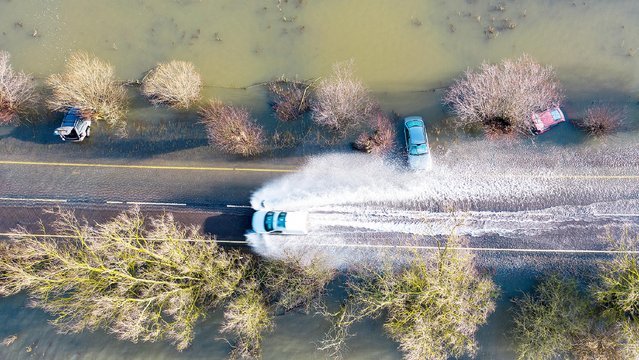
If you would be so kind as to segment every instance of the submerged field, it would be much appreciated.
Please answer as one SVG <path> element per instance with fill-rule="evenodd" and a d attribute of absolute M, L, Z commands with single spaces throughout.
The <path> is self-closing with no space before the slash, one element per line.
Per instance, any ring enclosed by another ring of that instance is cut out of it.
<path fill-rule="evenodd" d="M 472 205 L 488 203 L 489 210 L 509 210 L 522 218 L 505 242 L 582 244 L 579 237 L 589 231 L 585 226 L 562 243 L 561 231 L 539 237 L 534 211 L 550 209 L 566 217 L 556 227 L 587 221 L 591 203 L 609 204 L 628 199 L 624 206 L 636 210 L 636 180 L 623 180 L 600 190 L 600 184 L 550 180 L 560 196 L 556 197 L 539 184 L 504 182 L 487 186 L 472 175 L 490 168 L 521 175 L 521 165 L 538 164 L 544 176 L 569 172 L 590 175 L 593 164 L 597 174 L 638 174 L 636 162 L 639 82 L 639 2 L 631 0 L 606 1 L 516 0 L 410 0 L 400 2 L 389 0 L 269 0 L 258 2 L 227 0 L 125 0 L 103 1 L 61 0 L 0 0 L 0 50 L 10 51 L 14 67 L 32 73 L 40 80 L 63 69 L 66 58 L 76 50 L 86 50 L 113 64 L 120 80 L 140 80 L 156 63 L 175 59 L 193 62 L 203 76 L 205 99 L 212 96 L 248 108 L 268 129 L 300 133 L 311 145 L 303 144 L 241 163 L 247 166 L 264 164 L 299 165 L 306 156 L 333 150 L 348 151 L 347 140 L 335 145 L 316 145 L 307 120 L 282 126 L 273 118 L 262 83 L 284 75 L 308 80 L 327 75 L 333 63 L 353 58 L 357 76 L 372 89 L 385 111 L 421 115 L 426 118 L 435 152 L 449 166 L 435 177 L 436 197 L 417 192 L 419 201 L 449 195 L 463 203 L 468 196 Z M 534 140 L 542 147 L 518 147 L 516 151 L 493 159 L 489 151 L 500 151 L 500 146 L 483 148 L 480 142 L 451 145 L 468 140 L 446 126 L 449 115 L 441 105 L 442 89 L 467 68 L 527 53 L 543 64 L 553 65 L 566 91 L 565 113 L 569 119 L 580 118 L 592 103 L 606 102 L 625 109 L 629 122 L 614 139 L 589 140 L 568 122 Z M 0 158 L 24 160 L 131 162 L 190 165 L 237 162 L 207 147 L 205 134 L 194 113 L 152 107 L 130 86 L 129 138 L 120 140 L 103 131 L 82 145 L 64 144 L 50 134 L 58 123 L 56 116 L 43 112 L 37 124 L 0 127 Z M 226 342 L 217 340 L 221 314 L 214 314 L 198 327 L 193 346 L 180 354 L 167 344 L 129 344 L 103 334 L 57 335 L 42 311 L 26 308 L 24 295 L 0 300 L 0 340 L 15 333 L 19 338 L 10 346 L 0 346 L 0 358 L 27 359 L 36 356 L 48 359 L 197 359 L 226 357 L 229 348 Z M 316 201 L 319 212 L 331 210 L 342 215 L 321 214 L 319 223 L 344 222 L 342 232 L 352 232 L 352 222 L 367 231 L 384 229 L 378 217 L 400 222 L 422 208 L 435 209 L 443 205 L 411 201 L 410 174 L 381 185 L 398 191 L 405 198 L 394 202 L 390 214 L 371 198 L 368 211 L 351 220 L 350 187 L 341 193 L 338 178 L 328 201 L 311 186 L 301 199 Z M 329 325 L 317 315 L 288 314 L 277 318 L 276 330 L 265 337 L 264 359 L 323 359 L 327 354 L 313 351 Z M 518 259 L 509 258 L 514 268 L 497 271 L 496 279 L 503 291 L 496 312 L 479 332 L 481 347 L 478 358 L 514 358 L 508 338 L 510 298 L 530 288 L 535 272 L 523 270 Z M 348 359 L 401 359 L 395 343 L 385 337 L 380 322 L 365 322 L 355 329 L 360 335 L 348 341 Z M 490 229 L 504 222 L 496 213 L 477 213 L 477 219 L 467 219 L 471 235 L 475 225 Z M 405 224 L 404 236 L 444 234 L 447 230 L 424 228 L 421 218 Z M 580 272 L 588 256 L 566 261 L 564 256 L 551 257 L 542 264 L 570 264 L 572 272 Z M 447 185 L 467 182 L 474 186 L 470 195 L 446 190 Z M 216 199 L 205 187 L 173 201 L 192 200 L 186 196 Z M 298 206 L 295 197 L 280 199 L 272 193 L 277 181 L 261 193 Z M 0 196 L 17 194 L 25 184 L 4 188 L 0 182 Z M 335 168 L 330 157 L 315 161 L 326 168 Z M 147 191 L 162 200 L 162 188 L 147 187 Z M 114 194 L 137 191 L 112 185 Z M 603 232 L 604 226 L 597 217 L 591 227 Z M 334 288 L 330 299 L 339 299 L 342 290 Z M 498 200 L 482 195 L 486 186 Z M 465 178 L 446 172 L 451 169 L 467 174 Z M 590 158 L 587 151 L 591 146 L 599 152 Z M 522 206 L 518 199 L 524 197 L 530 206 Z M 596 248 L 606 248 L 598 237 Z M 498 161 L 509 164 L 504 171 Z"/>

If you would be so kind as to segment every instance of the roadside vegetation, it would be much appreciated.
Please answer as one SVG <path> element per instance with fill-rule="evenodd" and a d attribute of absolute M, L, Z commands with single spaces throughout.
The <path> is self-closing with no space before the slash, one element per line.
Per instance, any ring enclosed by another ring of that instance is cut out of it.
<path fill-rule="evenodd" d="M 10 63 L 10 54 L 5 51 L 0 51 L 0 125 L 8 124 L 17 120 L 21 116 L 27 113 L 32 112 L 38 101 L 38 95 L 36 91 L 36 85 L 32 76 L 23 72 L 14 70 Z"/>
<path fill-rule="evenodd" d="M 72 108 L 78 108 L 84 117 L 105 122 L 121 135 L 125 135 L 126 93 L 126 87 L 116 80 L 113 66 L 89 54 L 80 52 L 74 54 L 68 59 L 64 73 L 51 75 L 47 79 L 46 83 L 51 88 L 52 94 L 47 103 L 51 110 L 65 112 Z"/>
<path fill-rule="evenodd" d="M 372 133 L 365 132 L 360 134 L 352 145 L 355 150 L 367 153 L 382 154 L 391 151 L 395 144 L 396 133 L 391 121 L 387 116 L 380 112 L 375 117 Z"/>
<path fill-rule="evenodd" d="M 168 339 L 179 350 L 185 349 L 192 342 L 195 324 L 211 310 L 217 307 L 233 295 L 242 279 L 246 262 L 238 252 L 221 249 L 213 242 L 199 234 L 198 229 L 185 227 L 175 222 L 170 214 L 146 219 L 137 209 L 130 210 L 103 224 L 91 225 L 75 216 L 71 211 L 59 209 L 53 212 L 57 219 L 52 225 L 55 234 L 69 236 L 63 240 L 50 236 L 34 236 L 23 229 L 15 231 L 10 241 L 0 243 L 0 294 L 6 296 L 26 291 L 34 307 L 40 308 L 54 316 L 51 322 L 61 333 L 77 333 L 87 330 L 105 329 L 120 339 L 135 342 Z"/>
<path fill-rule="evenodd" d="M 338 312 L 326 313 L 334 322 L 334 326 L 323 343 L 323 349 L 329 351 L 334 355 L 339 354 L 349 334 L 349 330 L 352 325 L 366 318 L 384 317 L 384 328 L 389 336 L 399 343 L 399 348 L 407 360 L 430 359 L 446 359 L 450 357 L 475 356 L 478 345 L 474 337 L 478 327 L 486 322 L 488 315 L 494 310 L 498 289 L 492 280 L 475 269 L 472 253 L 449 249 L 460 244 L 456 237 L 451 237 L 432 259 L 415 252 L 411 262 L 404 266 L 387 265 L 381 269 L 374 267 L 360 269 L 350 276 L 347 282 L 348 299 Z"/>
<path fill-rule="evenodd" d="M 344 132 L 348 129 L 371 120 L 373 116 L 378 110 L 379 106 L 362 82 L 354 76 L 354 63 L 353 60 L 334 64 L 332 74 L 320 81 L 317 86 L 311 106 L 313 122 L 337 132 Z"/>
<path fill-rule="evenodd" d="M 201 78 L 194 65 L 189 62 L 176 60 L 165 63 L 160 63 L 145 76 L 142 81 L 141 92 L 154 106 L 165 105 L 177 109 L 187 109 L 199 100 L 202 86 Z"/>
<path fill-rule="evenodd" d="M 207 133 L 210 145 L 224 152 L 245 157 L 249 157 L 257 155 L 261 153 L 265 150 L 265 139 L 262 127 L 252 118 L 250 113 L 246 109 L 225 104 L 218 100 L 211 100 L 208 104 L 200 109 L 200 115 L 201 123 L 205 126 Z"/>
<path fill-rule="evenodd" d="M 580 284 L 577 280 L 556 275 L 552 275 L 540 282 L 535 288 L 533 293 L 514 300 L 514 330 L 513 335 L 519 359 L 551 359 L 564 358 L 587 359 L 629 359 L 639 357 L 639 289 L 639 259 L 636 254 L 621 254 L 614 261 L 602 263 L 599 274 L 590 285 Z"/>
<path fill-rule="evenodd" d="M 590 135 L 596 137 L 611 134 L 618 130 L 625 120 L 625 112 L 621 109 L 616 109 L 607 105 L 600 105 L 587 109 L 585 117 L 576 123 Z"/>
<path fill-rule="evenodd" d="M 563 93 L 552 67 L 539 64 L 526 54 L 516 59 L 506 59 L 497 64 L 484 63 L 476 70 L 468 70 L 448 88 L 443 97 L 443 103 L 451 108 L 456 117 L 457 125 L 463 127 L 470 125 L 481 125 L 487 134 L 495 136 L 514 134 L 530 135 L 533 127 L 531 116 L 534 112 L 544 111 L 551 107 L 559 106 L 563 99 Z"/>
<path fill-rule="evenodd" d="M 278 119 L 285 122 L 295 120 L 299 118 L 310 109 L 310 99 L 312 91 L 312 82 L 293 80 L 282 77 L 276 80 L 271 81 L 266 84 L 272 103 L 272 108 L 275 114 Z"/>
<path fill-rule="evenodd" d="M 391 338 L 398 342 L 407 359 L 444 359 L 450 356 L 473 355 L 476 351 L 475 332 L 493 310 L 498 287 L 473 266 L 473 255 L 444 247 L 431 258 L 415 253 L 411 263 L 399 267 L 389 264 L 384 268 L 364 267 L 354 273 L 344 272 L 349 297 L 340 311 L 330 314 L 323 300 L 327 287 L 339 274 L 321 254 L 289 254 L 281 259 L 261 259 L 245 253 L 219 247 L 213 239 L 203 236 L 197 227 L 186 227 L 176 222 L 170 214 L 146 217 L 135 207 L 103 223 L 93 224 L 76 217 L 72 211 L 63 209 L 49 210 L 56 219 L 52 224 L 42 225 L 43 233 L 34 235 L 23 228 L 14 230 L 10 241 L 0 242 L 0 295 L 7 296 L 25 291 L 32 306 L 52 314 L 51 324 L 64 334 L 103 329 L 120 339 L 135 342 L 169 341 L 179 350 L 187 349 L 193 339 L 195 326 L 213 310 L 221 309 L 225 317 L 218 331 L 231 346 L 230 358 L 260 358 L 263 335 L 273 330 L 276 316 L 293 311 L 324 314 L 334 320 L 334 330 L 323 344 L 323 349 L 336 353 L 344 344 L 352 324 L 367 317 L 385 316 L 384 327 Z M 450 239 L 448 246 L 458 245 L 457 239 Z"/>

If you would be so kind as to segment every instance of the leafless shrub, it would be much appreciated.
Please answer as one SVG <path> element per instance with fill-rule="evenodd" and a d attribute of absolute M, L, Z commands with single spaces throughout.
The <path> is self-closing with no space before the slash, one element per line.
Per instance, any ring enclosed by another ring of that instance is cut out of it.
<path fill-rule="evenodd" d="M 310 105 L 309 101 L 311 84 L 304 81 L 290 80 L 283 77 L 267 83 L 267 88 L 271 95 L 273 103 L 272 107 L 278 119 L 284 121 L 291 121 L 296 119 L 310 109 Z"/>
<path fill-rule="evenodd" d="M 245 283 L 239 293 L 227 307 L 224 313 L 225 320 L 219 332 L 232 334 L 236 339 L 231 357 L 234 358 L 258 358 L 261 351 L 262 333 L 273 328 L 272 317 L 263 294 L 260 290 L 258 284 L 252 281 Z"/>
<path fill-rule="evenodd" d="M 301 309 L 308 311 L 322 295 L 327 285 L 336 275 L 336 270 L 326 264 L 324 259 L 319 256 L 315 256 L 307 263 L 303 262 L 300 256 L 289 255 L 283 260 L 270 260 L 262 262 L 258 271 L 258 276 L 270 302 L 274 304 L 277 308 L 286 312 L 295 309 Z"/>
<path fill-rule="evenodd" d="M 71 211 L 59 209 L 53 212 L 57 219 L 53 224 L 56 234 L 68 237 L 63 240 L 48 235 L 38 236 L 27 233 L 24 229 L 13 231 L 12 241 L 0 241 L 0 295 L 7 296 L 26 290 L 33 305 L 55 315 L 51 322 L 61 333 L 74 333 L 102 328 L 114 334 L 120 339 L 134 342 L 167 339 L 173 342 L 179 351 L 186 348 L 192 342 L 194 325 L 211 309 L 219 305 L 235 292 L 245 272 L 246 262 L 238 252 L 221 250 L 213 241 L 200 235 L 197 228 L 180 226 L 169 213 L 146 220 L 137 208 L 126 212 L 105 223 L 93 226 L 76 218 Z"/>
<path fill-rule="evenodd" d="M 48 106 L 55 111 L 66 111 L 72 108 L 78 108 L 83 113 L 95 120 L 102 120 L 123 134 L 125 126 L 124 118 L 126 111 L 126 88 L 116 80 L 113 66 L 95 57 L 92 57 L 85 53 L 75 53 L 68 59 L 64 74 L 55 74 L 48 77 L 47 84 L 52 88 L 52 95 L 47 102 Z"/>
<path fill-rule="evenodd" d="M 20 114 L 30 111 L 36 104 L 38 99 L 35 82 L 31 76 L 23 72 L 18 72 L 13 69 L 10 63 L 10 54 L 4 51 L 0 51 L 0 125 L 7 124 L 18 118 Z"/>
<path fill-rule="evenodd" d="M 497 131 L 503 133 L 515 132 L 522 134 L 530 134 L 533 126 L 531 116 L 533 112 L 544 111 L 553 106 L 559 106 L 563 98 L 562 91 L 553 69 L 549 66 L 542 66 L 526 54 L 516 60 L 507 59 L 498 64 L 482 64 L 478 70 L 469 70 L 459 79 L 455 81 L 445 93 L 443 99 L 444 104 L 450 106 L 457 117 L 459 127 L 477 123 L 482 124 L 490 131 Z"/>
<path fill-rule="evenodd" d="M 620 127 L 624 121 L 626 116 L 624 111 L 620 109 L 616 109 L 609 106 L 602 106 L 592 107 L 588 109 L 585 116 L 582 120 L 577 122 L 577 125 L 585 130 L 589 134 L 593 136 L 600 136 L 612 133 Z"/>
<path fill-rule="evenodd" d="M 388 117 L 381 113 L 376 114 L 374 130 L 372 134 L 368 133 L 361 133 L 353 144 L 353 148 L 363 152 L 381 154 L 390 151 L 394 145 L 395 141 L 395 131 Z"/>
<path fill-rule="evenodd" d="M 163 104 L 178 109 L 187 109 L 200 98 L 200 94 L 202 83 L 200 75 L 193 64 L 189 62 L 173 60 L 167 63 L 160 63 L 146 75 L 142 81 L 142 85 L 141 90 L 143 95 L 147 97 L 155 106 Z"/>
<path fill-rule="evenodd" d="M 475 333 L 480 325 L 485 323 L 488 316 L 494 309 L 497 287 L 491 279 L 478 273 L 475 267 L 472 254 L 448 248 L 460 243 L 458 239 L 451 237 L 447 246 L 441 249 L 433 259 L 424 257 L 416 252 L 411 264 L 399 269 L 389 264 L 382 269 L 372 268 L 365 269 L 348 280 L 347 287 L 349 294 L 349 299 L 339 311 L 329 315 L 334 321 L 334 326 L 324 342 L 322 348 L 336 353 L 343 345 L 350 326 L 360 320 L 369 317 L 385 316 L 384 328 L 391 337 L 399 343 L 405 359 L 411 360 L 426 359 L 444 359 L 475 354 L 477 349 Z"/>
<path fill-rule="evenodd" d="M 343 131 L 348 128 L 371 119 L 378 106 L 376 102 L 371 96 L 363 83 L 354 76 L 353 69 L 354 65 L 353 61 L 347 61 L 333 65 L 333 73 L 328 77 L 320 81 L 316 90 L 315 98 L 311 105 L 313 116 L 313 120 L 318 124 L 329 128 L 336 131 Z"/>
<path fill-rule="evenodd" d="M 257 155 L 264 151 L 264 137 L 262 128 L 252 119 L 250 113 L 245 109 L 226 105 L 217 100 L 211 100 L 209 104 L 200 110 L 201 121 L 206 128 L 210 144 L 227 153 L 239 155 L 247 157 Z"/>

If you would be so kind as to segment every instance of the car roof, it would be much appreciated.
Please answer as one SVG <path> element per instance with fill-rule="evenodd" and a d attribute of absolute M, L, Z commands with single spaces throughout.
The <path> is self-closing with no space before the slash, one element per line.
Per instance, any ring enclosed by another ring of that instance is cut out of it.
<path fill-rule="evenodd" d="M 411 144 L 423 144 L 427 142 L 427 139 L 424 128 L 415 126 L 416 127 L 411 127 L 408 129 L 410 141 Z"/>

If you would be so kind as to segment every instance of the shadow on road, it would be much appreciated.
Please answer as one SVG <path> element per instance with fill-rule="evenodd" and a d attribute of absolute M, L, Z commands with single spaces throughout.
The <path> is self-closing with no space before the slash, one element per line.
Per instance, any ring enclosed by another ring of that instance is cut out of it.
<path fill-rule="evenodd" d="M 251 219 L 250 215 L 240 215 L 218 214 L 220 215 L 209 216 L 204 222 L 202 226 L 203 232 L 208 235 L 215 235 L 216 239 L 227 240 L 243 240 L 245 232 L 251 228 Z"/>

